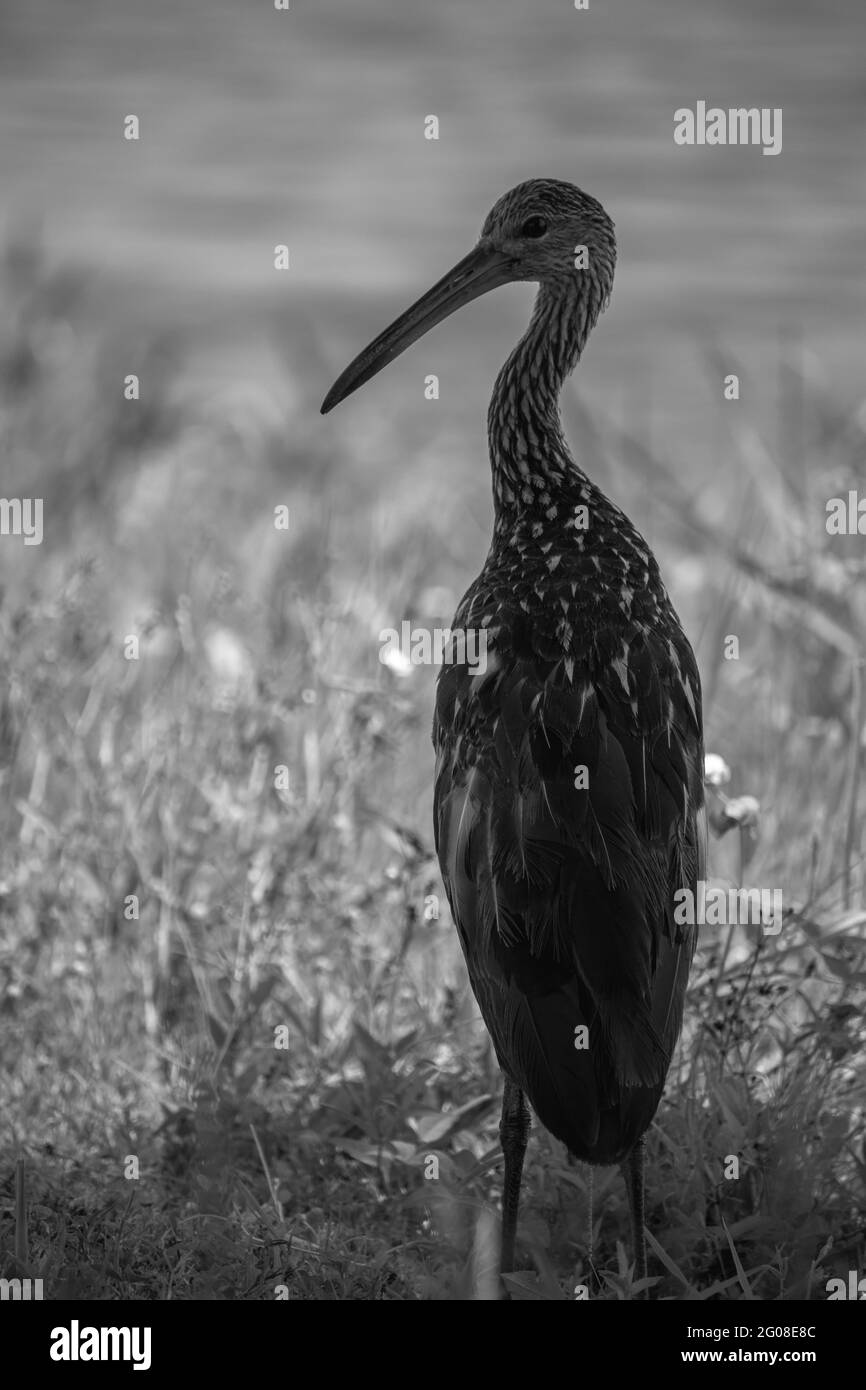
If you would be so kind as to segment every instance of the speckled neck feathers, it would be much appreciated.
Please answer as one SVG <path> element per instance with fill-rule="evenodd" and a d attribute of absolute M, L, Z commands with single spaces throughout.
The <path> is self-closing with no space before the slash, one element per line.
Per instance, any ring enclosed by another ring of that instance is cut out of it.
<path fill-rule="evenodd" d="M 515 512 L 525 519 L 528 508 L 543 515 L 557 495 L 586 485 L 587 479 L 570 453 L 561 428 L 558 399 L 564 382 L 574 369 L 608 296 L 590 276 L 577 288 L 574 281 L 540 286 L 529 326 L 498 374 L 488 412 L 488 436 L 497 524 L 502 524 L 503 514 Z"/>

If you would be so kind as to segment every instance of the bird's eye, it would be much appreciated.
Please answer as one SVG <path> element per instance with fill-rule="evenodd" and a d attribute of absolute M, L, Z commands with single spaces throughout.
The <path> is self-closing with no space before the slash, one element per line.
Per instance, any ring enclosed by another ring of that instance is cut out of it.
<path fill-rule="evenodd" d="M 536 215 L 527 219 L 521 228 L 520 233 L 521 237 L 536 239 L 545 235 L 548 229 L 547 221 L 541 216 Z"/>

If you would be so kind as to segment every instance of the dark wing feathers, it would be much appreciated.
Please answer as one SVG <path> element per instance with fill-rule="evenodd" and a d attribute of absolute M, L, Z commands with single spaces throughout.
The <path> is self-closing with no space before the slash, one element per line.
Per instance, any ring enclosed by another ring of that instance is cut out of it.
<path fill-rule="evenodd" d="M 673 924 L 673 891 L 694 885 L 699 874 L 702 773 L 698 676 L 690 649 L 680 630 L 674 656 L 666 636 L 633 632 L 626 661 L 589 668 L 578 662 L 545 660 L 522 641 L 518 652 L 508 647 L 505 625 L 488 656 L 488 674 L 474 678 L 460 665 L 442 668 L 433 737 L 437 748 L 436 837 L 443 877 L 475 991 L 502 1066 L 527 1092 L 542 1121 L 580 1156 L 611 1163 L 629 1149 L 654 1114 L 682 1018 L 682 1002 L 695 933 Z M 587 1028 L 589 1047 L 575 1046 L 575 1029 Z M 587 769 L 588 788 L 575 773 Z"/>

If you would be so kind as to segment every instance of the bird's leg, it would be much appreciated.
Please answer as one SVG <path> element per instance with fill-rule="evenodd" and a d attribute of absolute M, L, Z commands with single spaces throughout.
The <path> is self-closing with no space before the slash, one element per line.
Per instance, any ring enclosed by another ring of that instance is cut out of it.
<path fill-rule="evenodd" d="M 645 1141 L 643 1135 L 629 1153 L 621 1166 L 627 1192 L 631 1221 L 635 1262 L 635 1282 L 647 1278 L 647 1254 L 644 1224 L 645 1218 L 644 1186 Z M 647 1296 L 645 1291 L 641 1296 Z"/>
<path fill-rule="evenodd" d="M 511 1273 L 514 1265 L 514 1252 L 523 1164 L 531 1125 L 530 1113 L 523 1093 L 516 1083 L 505 1077 L 503 1099 L 499 1133 L 504 1157 L 504 1179 L 502 1209 L 502 1234 L 501 1273 Z"/>

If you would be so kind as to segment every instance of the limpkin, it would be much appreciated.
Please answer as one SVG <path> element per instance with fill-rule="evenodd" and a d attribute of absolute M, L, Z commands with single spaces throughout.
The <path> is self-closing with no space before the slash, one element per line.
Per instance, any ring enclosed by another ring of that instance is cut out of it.
<path fill-rule="evenodd" d="M 457 659 L 440 668 L 435 707 L 435 838 L 441 871 L 473 988 L 505 1079 L 500 1131 L 504 1160 L 501 1270 L 512 1271 L 522 1170 L 530 1125 L 526 1097 L 542 1123 L 581 1161 L 623 1167 L 633 1232 L 636 1282 L 647 1278 L 644 1214 L 644 1137 L 658 1106 L 679 1032 L 697 929 L 674 922 L 674 893 L 703 877 L 703 766 L 700 680 L 694 657 L 646 540 L 571 457 L 559 422 L 559 395 L 612 291 L 616 252 L 613 222 L 599 202 L 569 183 L 549 179 L 525 181 L 503 196 L 488 215 L 475 248 L 367 347 L 338 378 L 321 407 L 327 412 L 460 306 L 509 281 L 539 283 L 530 325 L 498 374 L 487 417 L 494 504 L 494 536 L 483 569 L 458 606 L 452 631 L 486 633 L 486 664 Z"/>

